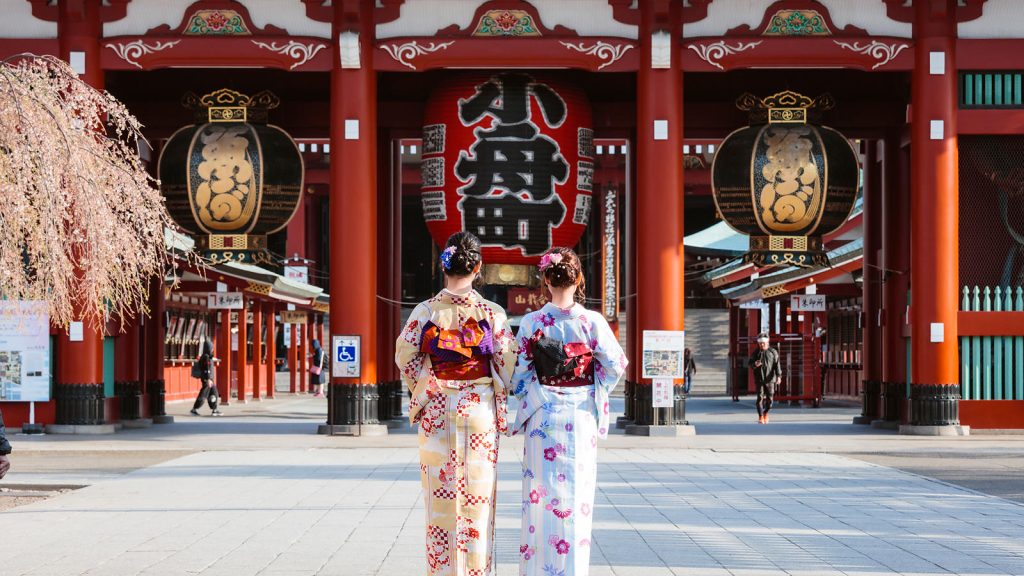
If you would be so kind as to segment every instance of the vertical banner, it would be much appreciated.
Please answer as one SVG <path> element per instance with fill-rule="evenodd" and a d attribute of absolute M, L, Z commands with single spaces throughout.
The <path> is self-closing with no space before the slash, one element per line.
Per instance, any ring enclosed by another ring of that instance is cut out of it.
<path fill-rule="evenodd" d="M 619 285 L 618 278 L 619 262 L 618 258 L 619 250 L 619 194 L 615 186 L 610 185 L 605 188 L 601 201 L 602 219 L 602 312 L 606 319 L 612 324 L 613 328 L 617 328 L 619 308 Z"/>

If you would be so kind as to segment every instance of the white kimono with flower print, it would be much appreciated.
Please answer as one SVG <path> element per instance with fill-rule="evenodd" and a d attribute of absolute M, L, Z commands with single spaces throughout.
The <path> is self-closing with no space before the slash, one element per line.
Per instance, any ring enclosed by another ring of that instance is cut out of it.
<path fill-rule="evenodd" d="M 577 305 L 566 311 L 550 304 L 524 317 L 518 333 L 520 352 L 512 382 L 517 412 L 512 434 L 525 434 L 522 503 L 523 514 L 520 544 L 520 574 L 527 576 L 583 576 L 588 573 L 596 476 L 596 441 L 608 435 L 608 396 L 624 374 L 627 361 L 618 342 L 602 315 Z M 542 385 L 527 352 L 528 341 L 538 331 L 565 344 L 580 342 L 588 344 L 594 355 L 594 385 L 564 388 Z"/>

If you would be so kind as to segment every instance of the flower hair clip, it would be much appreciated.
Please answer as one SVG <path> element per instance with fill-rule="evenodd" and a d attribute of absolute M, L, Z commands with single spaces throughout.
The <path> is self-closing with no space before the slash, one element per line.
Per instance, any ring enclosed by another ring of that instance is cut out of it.
<path fill-rule="evenodd" d="M 441 268 L 445 270 L 452 270 L 452 258 L 455 254 L 455 246 L 449 246 L 441 251 Z"/>
<path fill-rule="evenodd" d="M 542 256 L 539 265 L 539 270 L 544 271 L 552 266 L 560 264 L 562 260 L 562 255 L 558 253 L 549 253 Z"/>
<path fill-rule="evenodd" d="M 445 271 L 450 270 L 451 266 L 451 260 L 455 253 L 457 249 L 453 246 L 449 246 L 441 252 L 440 259 L 442 266 Z"/>

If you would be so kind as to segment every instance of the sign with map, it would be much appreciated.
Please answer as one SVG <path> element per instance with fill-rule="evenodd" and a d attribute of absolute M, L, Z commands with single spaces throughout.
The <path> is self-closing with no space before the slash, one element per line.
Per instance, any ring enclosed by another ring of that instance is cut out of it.
<path fill-rule="evenodd" d="M 0 301 L 0 401 L 33 401 L 44 402 L 50 400 L 50 345 L 48 309 L 44 302 L 30 301 Z"/>

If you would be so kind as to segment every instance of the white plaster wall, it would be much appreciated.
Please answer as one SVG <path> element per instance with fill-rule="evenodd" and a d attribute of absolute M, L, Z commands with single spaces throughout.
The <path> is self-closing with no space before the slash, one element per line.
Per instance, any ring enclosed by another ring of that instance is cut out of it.
<path fill-rule="evenodd" d="M 57 37 L 57 23 L 37 19 L 32 15 L 30 3 L 26 0 L 0 0 L 0 38 L 16 38 L 53 39 Z"/>
<path fill-rule="evenodd" d="M 535 6 L 543 24 L 549 28 L 561 25 L 571 29 L 575 29 L 581 36 L 606 36 L 636 39 L 638 35 L 638 26 L 630 25 L 616 21 L 613 16 L 613 9 L 606 0 L 531 0 L 531 4 Z"/>
<path fill-rule="evenodd" d="M 140 35 L 153 28 L 162 25 L 177 27 L 181 22 L 187 9 L 196 0 L 134 0 L 127 5 L 126 17 L 120 20 L 104 24 L 104 36 Z M 331 33 L 331 23 L 320 23 L 306 17 L 304 4 L 299 0 L 239 0 L 247 8 L 255 26 L 262 28 L 269 24 L 285 29 L 292 35 L 329 38 Z M 12 0 L 0 0 L 6 2 Z"/>
<path fill-rule="evenodd" d="M 399 18 L 391 22 L 378 25 L 376 30 L 377 38 L 381 39 L 408 36 L 431 36 L 438 30 L 455 24 L 462 28 L 468 27 L 477 8 L 487 0 L 407 0 L 400 8 Z"/>
<path fill-rule="evenodd" d="M 870 35 L 911 38 L 912 29 L 910 23 L 902 23 L 889 19 L 886 13 L 886 7 L 882 0 L 819 0 L 822 5 L 826 7 L 835 25 L 840 29 L 852 25 L 866 30 Z M 708 14 L 705 19 L 684 26 L 683 35 L 689 38 L 719 36 L 731 29 L 745 24 L 753 28 L 759 25 L 764 18 L 766 9 L 773 4 L 775 0 L 716 0 L 708 6 Z M 1003 0 L 1007 1 L 1019 1 L 1024 5 L 1024 0 Z"/>
<path fill-rule="evenodd" d="M 983 6 L 983 13 L 981 17 L 975 20 L 959 24 L 958 29 L 958 36 L 962 38 L 987 39 L 996 38 L 1024 38 L 1024 0 L 988 0 Z"/>
<path fill-rule="evenodd" d="M 408 36 L 431 36 L 438 30 L 455 24 L 463 30 L 475 24 L 473 17 L 476 11 L 486 0 L 407 0 L 400 8 L 400 17 L 394 21 L 377 26 L 377 37 L 381 39 Z M 550 29 L 560 24 L 585 36 L 610 36 L 637 39 L 638 27 L 614 21 L 612 8 L 606 0 L 531 0 L 531 4 L 536 8 L 542 24 Z"/>

